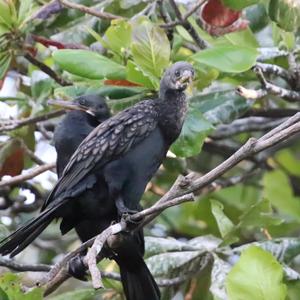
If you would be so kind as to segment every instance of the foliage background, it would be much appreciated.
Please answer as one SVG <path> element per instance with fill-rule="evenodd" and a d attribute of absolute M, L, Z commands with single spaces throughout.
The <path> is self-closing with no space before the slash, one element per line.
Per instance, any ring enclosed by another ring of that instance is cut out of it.
<path fill-rule="evenodd" d="M 50 170 L 25 182 L 9 185 L 4 183 L 9 177 L 29 172 L 38 165 L 55 162 L 55 155 L 51 142 L 52 131 L 59 119 L 48 117 L 55 108 L 46 105 L 49 98 L 71 99 L 81 94 L 98 93 L 106 96 L 113 113 L 147 97 L 155 97 L 163 70 L 174 61 L 185 60 L 192 62 L 197 73 L 193 88 L 188 91 L 190 98 L 189 113 L 180 137 L 145 193 L 142 202 L 144 207 L 150 206 L 168 190 L 178 175 L 193 172 L 203 174 L 212 169 L 231 155 L 251 136 L 258 137 L 299 111 L 300 67 L 298 61 L 300 6 L 296 0 L 252 0 L 194 1 L 176 4 L 182 19 L 176 12 L 173 1 L 110 0 L 102 1 L 80 0 L 74 2 L 118 16 L 112 20 L 89 15 L 77 10 L 63 7 L 58 1 L 0 0 L 0 41 L 1 117 L 0 174 L 1 178 L 0 219 L 2 237 L 36 214 L 43 200 L 56 180 L 54 172 Z M 217 181 L 212 190 L 204 190 L 197 197 L 197 201 L 168 209 L 146 228 L 146 258 L 151 271 L 162 286 L 163 299 L 207 300 L 240 299 L 282 299 L 297 300 L 300 294 L 299 271 L 300 177 L 299 142 L 297 137 L 244 161 Z M 57 224 L 52 224 L 31 246 L 18 256 L 17 261 L 28 264 L 53 264 L 61 258 L 62 254 L 75 249 L 79 244 L 74 232 L 61 238 Z M 91 284 L 70 279 L 46 299 L 122 299 L 122 288 L 118 281 L 105 279 L 106 289 L 98 292 L 91 289 Z M 30 285 L 43 275 L 38 272 L 13 273 L 3 266 L 0 279 L 0 299 L 42 299 L 42 287 L 24 293 L 23 286 Z M 263 62 L 265 76 L 277 86 L 296 93 L 297 101 L 265 89 L 262 97 L 243 98 L 235 89 L 240 86 L 261 91 L 261 80 L 251 68 Z M 21 119 L 46 115 L 44 122 L 30 122 L 24 126 L 18 125 Z M 118 272 L 112 261 L 102 261 L 99 268 L 108 272 Z M 188 12 L 202 1 L 203 6 L 188 17 Z M 0 264 L 5 266 L 5 260 L 0 259 Z M 274 67 L 280 67 L 280 72 L 274 71 Z"/>

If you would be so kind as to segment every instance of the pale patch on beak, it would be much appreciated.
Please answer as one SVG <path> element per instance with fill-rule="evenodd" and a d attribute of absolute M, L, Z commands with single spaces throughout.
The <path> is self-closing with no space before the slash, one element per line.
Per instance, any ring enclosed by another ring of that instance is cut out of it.
<path fill-rule="evenodd" d="M 190 70 L 185 70 L 179 80 L 176 81 L 176 88 L 179 89 L 183 87 L 185 87 L 191 83 L 192 83 L 193 77 L 194 77 L 194 73 Z"/>
<path fill-rule="evenodd" d="M 94 117 L 95 117 L 95 113 L 94 112 L 90 110 L 86 110 L 86 114 L 87 113 L 93 116 Z"/>

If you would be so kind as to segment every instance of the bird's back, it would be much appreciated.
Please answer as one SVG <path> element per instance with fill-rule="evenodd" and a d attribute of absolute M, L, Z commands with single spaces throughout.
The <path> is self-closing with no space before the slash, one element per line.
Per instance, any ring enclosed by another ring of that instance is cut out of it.
<path fill-rule="evenodd" d="M 55 147 L 57 154 L 57 171 L 58 177 L 61 177 L 63 171 L 69 160 L 80 144 L 88 135 L 94 128 L 88 123 L 86 119 L 85 112 L 77 111 L 72 111 L 67 113 L 63 120 L 59 123 L 55 129 L 53 138 Z"/>

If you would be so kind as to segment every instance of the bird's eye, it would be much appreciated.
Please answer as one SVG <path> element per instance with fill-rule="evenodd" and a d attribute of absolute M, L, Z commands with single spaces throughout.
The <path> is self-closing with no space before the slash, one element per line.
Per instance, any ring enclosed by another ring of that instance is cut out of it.
<path fill-rule="evenodd" d="M 176 71 L 175 72 L 175 76 L 178 77 L 180 76 L 180 71 L 178 70 Z"/>

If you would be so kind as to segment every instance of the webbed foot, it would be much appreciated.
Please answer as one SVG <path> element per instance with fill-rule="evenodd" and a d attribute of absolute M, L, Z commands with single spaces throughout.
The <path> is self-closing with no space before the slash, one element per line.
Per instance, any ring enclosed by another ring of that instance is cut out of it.
<path fill-rule="evenodd" d="M 87 281 L 87 275 L 88 277 L 87 269 L 83 261 L 83 256 L 79 254 L 71 259 L 69 262 L 68 269 L 68 273 L 75 278 L 83 281 Z"/>

